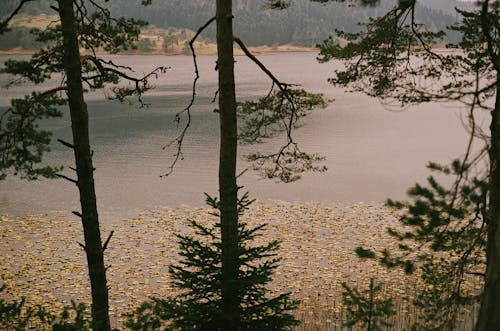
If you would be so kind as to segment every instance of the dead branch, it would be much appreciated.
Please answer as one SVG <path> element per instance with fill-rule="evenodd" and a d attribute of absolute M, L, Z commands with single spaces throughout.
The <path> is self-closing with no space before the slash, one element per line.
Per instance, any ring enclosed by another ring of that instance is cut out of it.
<path fill-rule="evenodd" d="M 283 93 L 289 102 L 293 103 L 290 95 L 286 89 L 290 86 L 299 86 L 296 84 L 292 84 L 284 83 L 278 80 L 264 64 L 260 61 L 250 52 L 246 46 L 239 37 L 233 35 L 233 39 L 249 59 L 259 66 L 259 67 L 272 81 Z"/>
<path fill-rule="evenodd" d="M 79 242 L 77 242 L 78 245 L 82 248 L 83 248 L 84 251 L 86 251 L 86 246 L 83 244 Z"/>
<path fill-rule="evenodd" d="M 77 186 L 78 186 L 78 181 L 76 180 L 61 174 L 55 174 L 55 176 L 66 180 L 73 183 Z"/>
<path fill-rule="evenodd" d="M 165 177 L 169 175 L 173 172 L 174 168 L 178 161 L 183 159 L 182 148 L 183 141 L 186 134 L 191 124 L 191 109 L 193 105 L 196 98 L 196 88 L 197 82 L 200 78 L 198 66 L 197 62 L 197 58 L 194 46 L 194 43 L 199 36 L 209 25 L 215 21 L 216 17 L 211 17 L 205 24 L 199 28 L 195 34 L 189 42 L 189 46 L 191 51 L 192 56 L 194 65 L 195 78 L 193 80 L 191 98 L 189 104 L 181 111 L 177 113 L 174 120 L 178 123 L 180 122 L 180 116 L 185 112 L 187 117 L 187 122 L 180 134 L 172 141 L 168 144 L 163 147 L 164 151 L 168 147 L 175 143 L 177 146 L 175 157 L 166 173 L 159 177 Z"/>
<path fill-rule="evenodd" d="M 67 147 L 71 149 L 74 149 L 74 145 L 61 139 L 57 139 L 58 142 Z"/>
<path fill-rule="evenodd" d="M 111 239 L 114 233 L 114 231 L 111 231 L 106 240 L 102 248 L 104 252 L 106 250 Z"/>
<path fill-rule="evenodd" d="M 25 4 L 35 0 L 21 0 L 21 1 L 11 14 L 5 19 L 2 21 L 0 21 L 0 34 L 2 34 L 7 31 L 10 21 L 18 14 Z"/>

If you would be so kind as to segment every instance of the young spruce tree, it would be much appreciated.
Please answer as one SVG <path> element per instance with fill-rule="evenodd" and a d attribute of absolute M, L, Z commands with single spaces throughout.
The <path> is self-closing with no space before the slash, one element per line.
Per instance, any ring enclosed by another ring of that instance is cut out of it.
<path fill-rule="evenodd" d="M 220 201 L 207 196 L 207 204 L 216 210 L 210 213 L 217 221 L 208 227 L 190 219 L 189 225 L 195 235 L 177 235 L 181 260 L 178 265 L 169 266 L 169 271 L 174 287 L 181 293 L 175 297 L 167 299 L 154 298 L 150 301 L 142 304 L 136 311 L 128 315 L 127 327 L 137 330 L 159 329 L 163 326 L 167 329 L 194 330 L 226 330 L 226 320 L 222 297 L 222 251 L 220 235 Z M 238 311 L 240 322 L 237 330 L 286 330 L 299 323 L 291 313 L 297 307 L 298 302 L 290 299 L 290 292 L 270 297 L 268 286 L 279 260 L 276 256 L 279 245 L 279 241 L 272 241 L 264 245 L 252 245 L 253 240 L 262 234 L 265 224 L 251 227 L 241 220 L 238 225 L 236 264 L 238 268 L 237 280 L 232 284 L 238 304 L 234 309 Z M 245 193 L 238 201 L 238 217 L 242 216 L 245 210 L 252 202 Z"/>

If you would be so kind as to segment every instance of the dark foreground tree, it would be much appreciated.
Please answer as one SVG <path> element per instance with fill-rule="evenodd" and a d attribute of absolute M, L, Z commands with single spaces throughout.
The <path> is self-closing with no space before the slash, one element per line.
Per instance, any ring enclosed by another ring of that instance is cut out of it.
<path fill-rule="evenodd" d="M 239 270 L 238 255 L 238 208 L 237 204 L 238 196 L 238 187 L 236 181 L 237 139 L 237 123 L 235 83 L 234 73 L 233 36 L 233 25 L 232 0 L 216 0 L 216 26 L 219 104 L 220 138 L 219 171 L 219 181 L 221 237 L 221 283 L 223 330 L 238 330 L 241 323 L 240 299 L 237 286 Z"/>
<path fill-rule="evenodd" d="M 425 280 L 433 283 L 446 282 L 441 284 L 448 294 L 434 302 L 436 323 L 431 329 L 454 329 L 456 314 L 449 305 L 468 303 L 467 294 L 462 292 L 465 275 L 483 275 L 484 287 L 480 297 L 481 307 L 475 330 L 482 331 L 500 329 L 500 135 L 500 89 L 499 38 L 500 32 L 499 1 L 477 1 L 477 9 L 472 11 L 459 10 L 460 22 L 451 28 L 462 35 L 462 40 L 456 45 L 450 45 L 448 52 L 436 52 L 433 48 L 444 33 L 429 30 L 415 20 L 415 1 L 399 1 L 399 5 L 382 17 L 370 21 L 365 32 L 353 34 L 338 31 L 339 36 L 347 42 L 342 47 L 331 38 L 320 45 L 320 61 L 326 62 L 332 59 L 342 59 L 347 69 L 337 71 L 336 76 L 330 80 L 334 84 L 351 87 L 355 91 L 361 91 L 389 102 L 394 100 L 404 104 L 438 101 L 460 101 L 468 107 L 468 121 L 471 132 L 471 139 L 464 158 L 449 167 L 432 165 L 433 169 L 457 176 L 451 189 L 444 189 L 434 178 L 430 178 L 428 187 L 417 186 L 410 192 L 416 199 L 409 205 L 394 204 L 409 209 L 402 219 L 404 224 L 413 227 L 411 231 L 403 233 L 391 232 L 403 241 L 402 249 L 411 250 L 410 245 L 404 241 L 417 242 L 421 252 L 425 252 L 424 246 L 437 254 L 428 254 L 425 259 L 417 259 L 427 275 L 435 275 Z M 471 146 L 475 136 L 485 139 L 488 157 L 486 175 L 473 176 L 471 170 L 477 168 L 482 157 L 482 152 L 475 154 Z M 483 134 L 475 119 L 475 114 L 481 110 L 491 112 L 490 135 Z M 398 259 L 384 252 L 381 257 L 383 262 L 391 266 L 401 265 L 410 270 L 411 266 L 407 252 Z M 441 315 L 438 311 L 451 310 Z M 451 280 L 445 276 L 453 276 Z"/>
<path fill-rule="evenodd" d="M 96 50 L 103 50 L 113 53 L 132 47 L 134 42 L 138 39 L 139 29 L 144 23 L 138 21 L 112 18 L 108 10 L 95 1 L 67 0 L 53 1 L 52 7 L 58 14 L 60 23 L 48 27 L 44 30 L 33 30 L 38 41 L 46 43 L 46 47 L 35 53 L 29 61 L 7 61 L 3 72 L 16 75 L 38 84 L 45 82 L 54 75 L 58 74 L 63 77 L 60 85 L 43 92 L 34 92 L 23 99 L 12 100 L 11 105 L 0 117 L 0 176 L 5 177 L 10 169 L 14 169 L 15 173 L 30 179 L 35 179 L 40 176 L 64 178 L 76 185 L 79 191 L 81 212 L 73 212 L 82 219 L 85 243 L 81 245 L 86 253 L 91 289 L 92 307 L 92 326 L 94 330 L 110 330 L 108 291 L 104 253 L 112 234 L 103 243 L 100 232 L 93 173 L 92 154 L 89 141 L 89 124 L 87 106 L 84 100 L 84 84 L 91 89 L 101 88 L 107 83 L 117 83 L 121 77 L 132 83 L 131 87 L 116 87 L 114 90 L 116 99 L 122 100 L 131 94 L 139 96 L 148 89 L 147 78 L 164 69 L 161 68 L 144 77 L 134 78 L 127 74 L 127 68 L 121 67 L 111 61 L 99 58 L 96 54 Z M 60 173 L 61 168 L 39 166 L 44 152 L 48 151 L 51 133 L 38 128 L 38 119 L 60 117 L 62 113 L 58 106 L 69 104 L 73 142 L 59 141 L 74 151 L 76 167 L 74 169 L 78 178 L 74 179 Z M 9 22 L 29 0 L 22 0 L 12 15 L 0 22 L 0 32 L 5 32 Z M 87 54 L 81 56 L 80 48 L 85 49 Z M 68 97 L 62 96 L 63 91 Z"/>
<path fill-rule="evenodd" d="M 106 276 L 106 269 L 104 263 L 104 249 L 101 239 L 97 209 L 92 160 L 89 138 L 87 105 L 84 101 L 82 79 L 82 65 L 80 61 L 78 34 L 73 1 L 63 0 L 58 0 L 58 6 L 63 42 L 63 64 L 66 77 L 67 93 L 72 125 L 73 147 L 75 156 L 77 179 L 77 185 L 80 193 L 81 217 L 84 231 L 85 249 L 91 285 L 93 326 L 95 330 L 110 330 L 109 311 L 109 300 Z"/>
<path fill-rule="evenodd" d="M 291 140 L 290 131 L 295 123 L 298 107 L 292 94 L 287 90 L 288 85 L 280 82 L 254 57 L 250 54 L 240 39 L 233 36 L 232 0 L 216 0 L 216 13 L 217 57 L 220 135 L 219 174 L 219 186 L 220 202 L 216 205 L 220 212 L 220 228 L 221 272 L 220 276 L 221 288 L 221 311 L 218 315 L 222 317 L 221 330 L 238 330 L 255 328 L 242 319 L 245 302 L 249 298 L 254 304 L 261 300 L 258 296 L 252 299 L 253 293 L 243 285 L 245 281 L 244 275 L 246 266 L 242 258 L 243 237 L 240 236 L 243 229 L 239 223 L 238 194 L 239 188 L 237 184 L 236 169 L 238 136 L 237 117 L 237 105 L 235 89 L 233 44 L 236 42 L 242 49 L 273 81 L 273 87 L 276 83 L 282 94 L 281 103 L 287 103 L 292 107 L 292 111 L 288 114 L 281 112 L 281 116 L 272 122 L 285 122 L 282 127 L 288 134 L 288 144 L 276 154 L 265 156 L 261 159 L 271 159 L 276 165 L 276 172 L 281 173 L 289 171 L 281 164 L 287 160 L 303 159 L 305 157 L 298 150 L 295 143 Z M 281 320 L 281 309 L 287 310 L 293 307 L 285 304 L 280 310 L 272 311 L 275 321 Z M 282 327 L 295 323 L 294 319 L 290 317 Z M 251 319 L 257 326 L 260 317 L 256 315 Z M 276 303 L 276 308 L 284 304 L 279 299 Z M 312 170 L 308 167 L 299 169 L 299 171 Z M 278 107 L 273 110 L 279 112 L 283 109 Z M 321 98 L 316 104 L 322 104 Z M 256 112 L 263 110 L 257 107 Z"/>

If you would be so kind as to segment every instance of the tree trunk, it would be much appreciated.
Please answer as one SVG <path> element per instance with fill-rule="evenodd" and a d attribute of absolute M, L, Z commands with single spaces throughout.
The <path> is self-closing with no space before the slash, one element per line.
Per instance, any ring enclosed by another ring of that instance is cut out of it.
<path fill-rule="evenodd" d="M 70 111 L 74 150 L 76 165 L 78 187 L 80 195 L 81 210 L 85 244 L 91 289 L 93 329 L 99 331 L 110 331 L 108 292 L 103 255 L 103 249 L 100 234 L 93 174 L 93 169 L 89 138 L 87 105 L 84 100 L 81 76 L 81 66 L 76 21 L 72 0 L 58 0 L 63 37 L 65 74 L 67 78 L 67 92 Z"/>
<path fill-rule="evenodd" d="M 491 137 L 489 153 L 490 163 L 489 190 L 489 196 L 487 226 L 487 244 L 486 249 L 487 261 L 487 265 L 484 290 L 481 298 L 481 306 L 476 327 L 476 331 L 483 331 L 500 330 L 500 125 L 500 73 L 497 73 L 497 84 L 495 105 L 492 111 L 492 119 L 490 127 L 491 133 Z"/>
<path fill-rule="evenodd" d="M 220 135 L 219 183 L 222 251 L 222 292 L 223 326 L 224 330 L 237 331 L 240 327 L 240 316 L 239 297 L 237 285 L 239 267 L 238 262 L 238 224 L 237 201 L 236 166 L 237 144 L 237 128 L 234 71 L 232 13 L 232 0 L 216 0 L 217 47 L 218 55 Z"/>

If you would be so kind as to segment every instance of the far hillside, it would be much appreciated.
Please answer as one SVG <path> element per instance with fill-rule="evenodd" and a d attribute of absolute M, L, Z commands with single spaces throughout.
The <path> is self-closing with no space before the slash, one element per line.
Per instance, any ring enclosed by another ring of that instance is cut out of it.
<path fill-rule="evenodd" d="M 312 47 L 334 33 L 335 29 L 354 31 L 359 29 L 358 22 L 366 22 L 371 17 L 376 17 L 385 12 L 397 2 L 390 0 L 382 0 L 379 6 L 373 7 L 351 6 L 336 2 L 325 4 L 315 3 L 308 0 L 295 0 L 289 9 L 281 11 L 264 9 L 262 0 L 234 0 L 235 32 L 248 46 L 273 46 L 286 44 L 307 47 Z M 195 31 L 210 18 L 214 16 L 214 0 L 175 0 L 153 1 L 150 6 L 145 7 L 140 4 L 141 0 L 115 0 L 107 2 L 100 1 L 110 9 L 113 15 L 138 18 L 149 22 L 158 34 L 152 39 L 151 30 L 145 33 L 146 40 L 139 45 L 142 49 L 177 53 L 182 52 L 186 39 L 181 36 L 186 31 Z M 29 21 L 46 22 L 48 17 L 39 15 L 53 15 L 49 0 L 39 0 L 24 13 L 24 22 L 15 21 L 13 31 L 0 39 L 0 51 L 17 47 L 28 49 L 35 49 L 40 46 L 29 35 Z M 441 30 L 452 24 L 457 17 L 451 12 L 455 5 L 463 6 L 464 3 L 454 0 L 431 1 L 421 0 L 417 12 L 419 20 L 426 24 L 430 30 Z M 0 16 L 8 15 L 18 4 L 18 0 L 3 0 L 0 9 Z M 213 41 L 215 33 L 213 25 L 203 35 L 205 44 Z M 453 40 L 454 36 L 450 34 L 447 41 Z M 152 40 L 154 44 L 147 45 Z M 168 39 L 163 42 L 165 35 Z"/>

